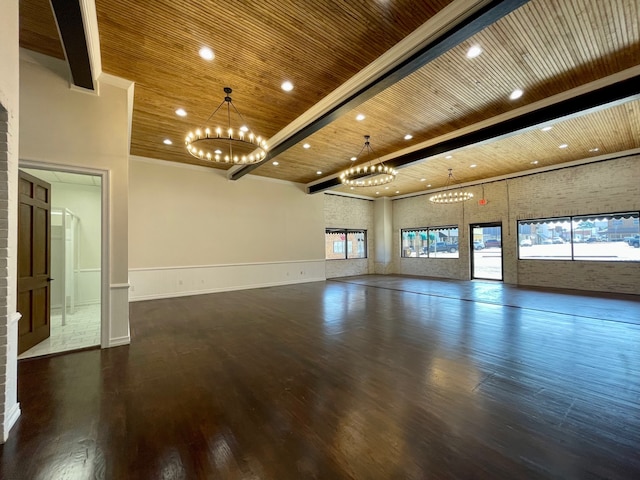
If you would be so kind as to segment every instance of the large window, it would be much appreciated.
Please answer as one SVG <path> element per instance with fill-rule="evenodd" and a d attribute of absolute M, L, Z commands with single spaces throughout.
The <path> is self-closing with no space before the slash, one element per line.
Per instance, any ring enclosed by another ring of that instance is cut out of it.
<path fill-rule="evenodd" d="M 432 227 L 405 229 L 401 229 L 401 256 L 407 258 L 459 258 L 458 243 L 458 226 L 449 226 L 447 227 Z"/>
<path fill-rule="evenodd" d="M 326 229 L 325 236 L 325 259 L 350 259 L 367 258 L 367 243 L 366 230 L 344 229 Z"/>
<path fill-rule="evenodd" d="M 528 220 L 518 221 L 519 259 L 602 261 L 640 261 L 640 249 L 638 242 L 640 231 L 640 212 L 591 215 Z"/>

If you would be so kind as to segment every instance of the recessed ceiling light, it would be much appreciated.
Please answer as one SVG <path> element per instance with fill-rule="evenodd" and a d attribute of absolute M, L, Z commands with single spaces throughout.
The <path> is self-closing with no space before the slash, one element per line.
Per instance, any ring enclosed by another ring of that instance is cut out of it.
<path fill-rule="evenodd" d="M 187 116 L 187 112 L 182 108 L 178 108 L 175 112 L 177 115 L 183 117 Z"/>
<path fill-rule="evenodd" d="M 474 58 L 478 56 L 482 53 L 482 49 L 477 45 L 473 45 L 475 46 L 470 47 L 466 54 L 466 57 L 470 59 Z"/>
<path fill-rule="evenodd" d="M 249 130 L 247 126 L 245 125 L 243 125 L 238 129 L 243 132 L 247 132 Z"/>
<path fill-rule="evenodd" d="M 448 155 L 444 158 L 446 159 L 450 159 L 453 157 L 450 155 Z"/>
<path fill-rule="evenodd" d="M 275 166 L 278 166 L 279 164 L 279 162 L 278 161 L 274 161 L 271 163 Z"/>
<path fill-rule="evenodd" d="M 399 191 L 394 192 L 397 194 L 398 194 L 401 192 Z"/>
<path fill-rule="evenodd" d="M 376 196 L 377 195 L 381 192 L 376 192 Z"/>
<path fill-rule="evenodd" d="M 519 98 L 523 95 L 523 90 L 519 89 L 516 89 L 511 93 L 509 97 L 511 100 L 515 100 Z"/>
<path fill-rule="evenodd" d="M 557 148 L 564 149 L 568 147 L 568 144 L 562 144 Z"/>
<path fill-rule="evenodd" d="M 356 116 L 356 120 L 359 121 L 361 121 L 365 119 L 366 118 L 365 115 L 361 114 L 359 114 Z"/>
<path fill-rule="evenodd" d="M 351 157 L 350 160 L 352 161 L 356 161 L 357 159 L 357 157 Z"/>
<path fill-rule="evenodd" d="M 354 187 L 350 187 L 351 190 L 354 190 Z"/>
<path fill-rule="evenodd" d="M 546 126 L 541 129 L 541 130 L 546 132 L 547 131 L 551 130 L 554 127 L 550 126 Z"/>
<path fill-rule="evenodd" d="M 595 147 L 597 148 L 592 148 L 588 151 L 591 152 L 598 152 L 599 150 L 599 148 Z"/>
<path fill-rule="evenodd" d="M 308 149 L 310 148 L 310 144 L 306 143 L 304 145 L 303 143 L 303 148 Z"/>
<path fill-rule="evenodd" d="M 287 92 L 292 91 L 294 87 L 293 86 L 292 82 L 288 81 L 286 81 L 281 84 L 282 91 L 283 90 Z"/>
<path fill-rule="evenodd" d="M 389 189 L 388 185 L 387 187 L 386 185 L 385 189 Z"/>
<path fill-rule="evenodd" d="M 173 142 L 169 139 L 164 139 L 163 142 L 165 145 L 171 145 L 172 143 Z"/>
<path fill-rule="evenodd" d="M 423 182 L 427 180 L 425 178 L 421 178 L 420 181 Z"/>
<path fill-rule="evenodd" d="M 413 138 L 413 136 L 409 134 L 405 135 L 404 138 L 405 140 L 409 140 Z"/>
<path fill-rule="evenodd" d="M 471 163 L 470 168 L 475 168 L 478 166 L 476 164 L 472 164 Z"/>
<path fill-rule="evenodd" d="M 222 154 L 222 151 L 220 149 L 216 149 L 214 152 L 215 154 L 220 155 Z"/>
<path fill-rule="evenodd" d="M 316 173 L 317 175 L 321 175 L 322 173 L 322 171 L 318 170 Z"/>
<path fill-rule="evenodd" d="M 433 185 L 429 184 L 428 183 L 427 187 L 431 187 Z"/>
<path fill-rule="evenodd" d="M 540 163 L 536 160 L 534 161 L 529 162 L 534 165 L 538 165 L 536 164 Z"/>
<path fill-rule="evenodd" d="M 204 59 L 210 61 L 214 59 L 215 57 L 214 52 L 208 47 L 201 47 L 199 51 L 199 55 Z"/>

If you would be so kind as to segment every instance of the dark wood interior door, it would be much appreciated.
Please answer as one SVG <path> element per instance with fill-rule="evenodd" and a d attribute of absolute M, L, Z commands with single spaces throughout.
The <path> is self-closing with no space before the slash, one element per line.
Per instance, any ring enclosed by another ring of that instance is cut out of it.
<path fill-rule="evenodd" d="M 20 170 L 19 174 L 18 249 L 18 290 L 17 307 L 22 316 L 19 321 L 18 336 L 18 354 L 22 353 L 50 336 L 50 214 L 51 204 L 49 184 Z"/>

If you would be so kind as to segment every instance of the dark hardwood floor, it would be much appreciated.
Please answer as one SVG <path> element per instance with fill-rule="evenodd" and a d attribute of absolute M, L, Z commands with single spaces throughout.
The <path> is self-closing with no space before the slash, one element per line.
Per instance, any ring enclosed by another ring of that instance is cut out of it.
<path fill-rule="evenodd" d="M 19 362 L 18 381 L 22 414 L 7 443 L 0 447 L 0 477 L 4 479 L 399 479 L 640 479 L 640 298 L 632 296 L 613 296 L 521 289 L 490 282 L 451 282 L 391 276 L 366 276 L 331 281 L 144 302 L 131 303 L 132 345 Z"/>

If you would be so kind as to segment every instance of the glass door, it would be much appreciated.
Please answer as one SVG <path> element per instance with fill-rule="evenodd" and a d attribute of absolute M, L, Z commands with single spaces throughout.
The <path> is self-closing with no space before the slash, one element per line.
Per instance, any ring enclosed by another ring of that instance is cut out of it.
<path fill-rule="evenodd" d="M 471 224 L 472 272 L 472 279 L 478 279 L 503 280 L 502 259 L 502 227 L 500 223 Z"/>

